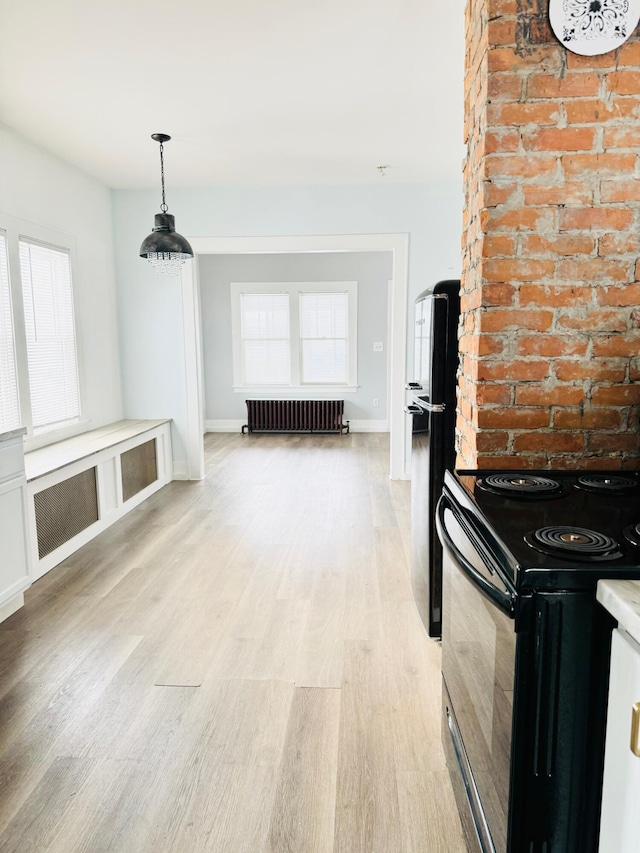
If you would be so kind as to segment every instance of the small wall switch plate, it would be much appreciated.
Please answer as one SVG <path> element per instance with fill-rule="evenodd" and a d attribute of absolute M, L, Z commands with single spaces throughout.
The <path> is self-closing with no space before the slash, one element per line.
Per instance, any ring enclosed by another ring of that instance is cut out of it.
<path fill-rule="evenodd" d="M 373 351 L 376 352 L 382 352 L 384 351 L 383 342 L 374 342 L 373 345 Z"/>
<path fill-rule="evenodd" d="M 373 401 L 373 407 L 378 407 L 379 405 L 379 400 L 376 398 L 374 398 Z"/>

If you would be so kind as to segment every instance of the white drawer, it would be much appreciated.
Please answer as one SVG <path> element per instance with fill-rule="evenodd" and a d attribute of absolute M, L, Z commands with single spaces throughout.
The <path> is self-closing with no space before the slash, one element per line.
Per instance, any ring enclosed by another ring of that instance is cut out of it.
<path fill-rule="evenodd" d="M 22 437 L 0 444 L 0 482 L 12 477 L 24 475 L 24 455 Z"/>

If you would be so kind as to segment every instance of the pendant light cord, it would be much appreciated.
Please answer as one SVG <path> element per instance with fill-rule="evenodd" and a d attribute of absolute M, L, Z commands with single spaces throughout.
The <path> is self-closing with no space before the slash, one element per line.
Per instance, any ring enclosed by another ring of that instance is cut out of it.
<path fill-rule="evenodd" d="M 162 199 L 161 210 L 164 214 L 168 211 L 168 207 L 165 201 L 165 183 L 164 168 L 163 147 L 163 143 L 161 142 L 159 143 L 160 149 L 161 175 L 162 195 Z"/>

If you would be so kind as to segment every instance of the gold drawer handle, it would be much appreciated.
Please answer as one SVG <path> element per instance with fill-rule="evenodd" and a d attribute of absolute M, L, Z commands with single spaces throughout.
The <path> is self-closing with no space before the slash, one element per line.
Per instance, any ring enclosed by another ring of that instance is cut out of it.
<path fill-rule="evenodd" d="M 640 745 L 639 741 L 640 729 L 640 702 L 636 702 L 632 709 L 632 718 L 631 733 L 630 748 L 634 755 L 640 757 Z"/>

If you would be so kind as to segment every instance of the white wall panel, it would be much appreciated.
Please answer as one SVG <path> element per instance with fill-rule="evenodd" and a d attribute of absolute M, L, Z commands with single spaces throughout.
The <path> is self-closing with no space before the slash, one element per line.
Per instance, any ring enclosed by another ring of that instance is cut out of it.
<path fill-rule="evenodd" d="M 70 235 L 76 248 L 75 266 L 72 270 L 80 368 L 83 383 L 82 414 L 84 423 L 77 425 L 74 432 L 80 432 L 120 419 L 122 415 L 115 281 L 114 276 L 111 199 L 108 189 L 96 180 L 30 143 L 7 129 L 0 126 L 0 213 L 22 221 L 26 236 L 31 222 L 38 229 L 45 229 Z"/>

